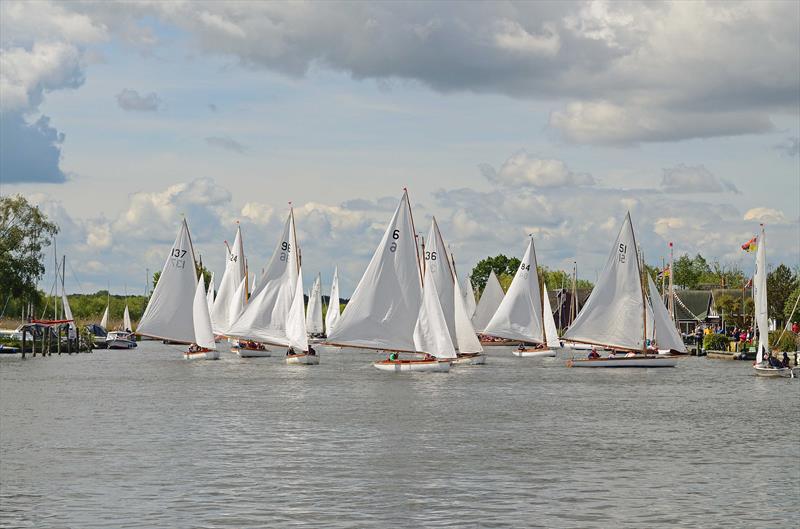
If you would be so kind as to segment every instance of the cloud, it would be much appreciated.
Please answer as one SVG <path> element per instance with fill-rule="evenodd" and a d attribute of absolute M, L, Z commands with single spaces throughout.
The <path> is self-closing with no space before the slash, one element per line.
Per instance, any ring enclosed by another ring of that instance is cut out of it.
<path fill-rule="evenodd" d="M 694 166 L 688 166 L 684 164 L 680 164 L 674 167 L 664 169 L 661 184 L 661 189 L 666 192 L 673 193 L 722 193 L 726 192 L 739 193 L 739 191 L 733 183 L 717 177 L 702 165 Z"/>
<path fill-rule="evenodd" d="M 61 183 L 67 180 L 65 173 L 60 169 L 61 151 L 64 135 L 49 125 L 49 117 L 43 116 L 29 125 L 20 112 L 2 112 L 0 116 L 0 175 L 0 181 L 11 183 L 33 182 L 38 183 Z"/>
<path fill-rule="evenodd" d="M 247 147 L 235 140 L 229 137 L 206 137 L 205 141 L 209 146 L 231 151 L 239 154 L 243 154 L 247 151 Z"/>
<path fill-rule="evenodd" d="M 775 145 L 774 148 L 779 151 L 784 155 L 789 157 L 793 157 L 797 156 L 800 152 L 800 138 L 796 137 L 788 137 L 785 141 Z"/>
<path fill-rule="evenodd" d="M 743 219 L 746 221 L 754 221 L 767 224 L 783 224 L 787 222 L 786 216 L 781 210 L 763 207 L 756 207 L 748 210 L 744 215 Z"/>
<path fill-rule="evenodd" d="M 116 97 L 118 105 L 122 109 L 127 111 L 150 112 L 158 111 L 161 105 L 161 101 L 159 97 L 156 93 L 152 92 L 142 96 L 136 90 L 128 89 L 123 89 Z"/>
<path fill-rule="evenodd" d="M 516 153 L 503 163 L 498 171 L 486 164 L 480 166 L 481 172 L 489 181 L 510 186 L 529 186 L 539 188 L 552 188 L 592 185 L 596 182 L 589 173 L 577 173 L 570 170 L 563 161 L 555 159 L 541 159 L 531 157 L 525 150 Z"/>

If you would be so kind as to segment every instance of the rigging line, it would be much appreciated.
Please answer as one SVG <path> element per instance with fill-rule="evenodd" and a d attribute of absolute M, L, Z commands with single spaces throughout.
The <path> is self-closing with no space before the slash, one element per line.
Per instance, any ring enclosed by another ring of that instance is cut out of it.
<path fill-rule="evenodd" d="M 81 292 L 83 289 L 82 285 L 78 279 L 78 278 L 70 261 L 70 267 L 73 277 L 78 285 Z"/>

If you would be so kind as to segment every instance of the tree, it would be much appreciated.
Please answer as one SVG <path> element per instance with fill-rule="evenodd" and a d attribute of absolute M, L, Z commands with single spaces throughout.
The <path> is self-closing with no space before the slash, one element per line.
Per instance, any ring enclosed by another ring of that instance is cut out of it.
<path fill-rule="evenodd" d="M 470 278 L 474 288 L 478 291 L 483 291 L 491 271 L 493 270 L 499 277 L 504 274 L 513 278 L 521 263 L 519 259 L 515 257 L 510 258 L 502 254 L 492 257 L 488 257 L 478 262 L 473 269 L 471 273 Z"/>
<path fill-rule="evenodd" d="M 785 306 L 790 295 L 798 286 L 798 277 L 785 265 L 781 263 L 778 267 L 767 275 L 767 285 L 768 313 L 770 318 L 782 319 L 784 316 Z"/>
<path fill-rule="evenodd" d="M 0 297 L 3 304 L 8 297 L 26 298 L 38 295 L 36 285 L 45 271 L 43 249 L 50 245 L 50 240 L 59 230 L 56 224 L 48 220 L 47 216 L 36 206 L 32 205 L 21 195 L 0 197 Z"/>
<path fill-rule="evenodd" d="M 673 264 L 674 284 L 682 288 L 696 288 L 705 274 L 711 274 L 711 269 L 706 260 L 698 253 L 694 258 L 690 258 L 687 253 L 677 259 Z"/>

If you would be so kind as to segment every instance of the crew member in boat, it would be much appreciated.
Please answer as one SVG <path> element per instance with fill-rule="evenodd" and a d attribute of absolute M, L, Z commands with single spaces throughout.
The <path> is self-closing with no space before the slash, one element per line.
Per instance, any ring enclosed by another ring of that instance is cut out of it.
<path fill-rule="evenodd" d="M 612 349 L 607 357 L 611 359 L 616 358 L 616 352 L 613 350 Z"/>
<path fill-rule="evenodd" d="M 435 360 L 435 357 L 432 355 L 428 353 L 426 353 L 423 359 L 423 360 L 427 361 L 431 361 Z"/>
<path fill-rule="evenodd" d="M 286 353 L 286 356 L 291 356 L 296 354 L 294 349 L 293 347 L 289 347 Z"/>
<path fill-rule="evenodd" d="M 395 352 L 391 352 L 388 357 L 389 361 L 393 361 L 393 362 L 398 360 L 398 354 Z"/>
<path fill-rule="evenodd" d="M 788 354 L 785 350 L 783 353 L 782 359 L 783 367 L 787 367 L 786 368 L 790 367 L 790 364 Z"/>
<path fill-rule="evenodd" d="M 635 357 L 637 355 L 636 352 L 632 351 L 629 351 L 625 356 L 626 358 Z"/>
<path fill-rule="evenodd" d="M 593 359 L 600 358 L 600 354 L 597 351 L 595 347 L 593 347 L 588 355 L 589 360 L 590 359 Z"/>
<path fill-rule="evenodd" d="M 516 349 L 521 352 L 525 351 L 525 347 L 523 343 L 521 341 Z"/>
<path fill-rule="evenodd" d="M 315 356 L 316 354 L 316 352 L 311 345 L 309 345 L 307 354 L 310 356 Z"/>

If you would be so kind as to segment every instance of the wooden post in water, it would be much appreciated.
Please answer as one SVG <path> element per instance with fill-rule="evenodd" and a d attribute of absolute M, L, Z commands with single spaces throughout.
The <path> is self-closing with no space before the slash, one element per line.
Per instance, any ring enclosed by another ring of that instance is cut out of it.
<path fill-rule="evenodd" d="M 27 334 L 24 326 L 23 325 L 22 336 L 22 342 L 21 344 L 22 348 L 21 353 L 22 359 L 26 359 L 26 350 L 25 352 L 26 346 L 26 334 Z"/>
<path fill-rule="evenodd" d="M 62 326 L 60 323 L 57 327 L 57 354 L 61 356 L 61 346 L 62 330 Z"/>

